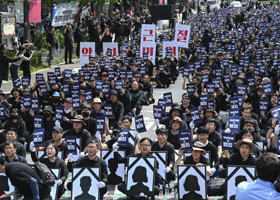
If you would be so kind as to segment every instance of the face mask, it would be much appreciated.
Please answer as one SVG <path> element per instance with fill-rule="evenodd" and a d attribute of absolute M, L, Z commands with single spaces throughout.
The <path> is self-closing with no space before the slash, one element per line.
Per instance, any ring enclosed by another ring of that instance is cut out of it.
<path fill-rule="evenodd" d="M 88 117 L 89 115 L 89 113 L 87 112 L 82 112 L 82 116 L 84 117 Z"/>
<path fill-rule="evenodd" d="M 17 119 L 18 117 L 18 115 L 14 114 L 12 114 L 11 117 L 11 119 Z"/>
<path fill-rule="evenodd" d="M 50 116 L 50 114 L 49 113 L 45 113 L 43 114 L 44 118 L 49 118 Z"/>
<path fill-rule="evenodd" d="M 59 101 L 59 99 L 55 98 L 53 99 L 53 103 L 58 103 Z"/>
<path fill-rule="evenodd" d="M 68 110 L 64 109 L 64 111 L 67 115 L 68 114 L 70 113 L 70 109 Z"/>

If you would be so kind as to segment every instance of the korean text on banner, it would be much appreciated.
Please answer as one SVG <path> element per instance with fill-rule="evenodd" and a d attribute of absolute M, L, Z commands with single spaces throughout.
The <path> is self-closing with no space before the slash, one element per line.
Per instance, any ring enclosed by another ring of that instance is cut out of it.
<path fill-rule="evenodd" d="M 143 53 L 148 53 L 149 58 L 155 66 L 156 52 L 156 42 L 144 42 L 141 44 L 140 57 L 143 57 Z"/>
<path fill-rule="evenodd" d="M 89 58 L 91 57 L 95 57 L 95 43 L 93 42 L 81 42 L 80 45 L 80 65 L 84 65 L 89 63 Z"/>
<path fill-rule="evenodd" d="M 142 47 L 142 43 L 145 42 L 155 42 L 155 41 L 156 26 L 155 25 L 143 24 L 142 23 L 141 36 L 141 45 Z"/>
<path fill-rule="evenodd" d="M 190 31 L 191 26 L 187 25 L 179 24 L 177 24 L 175 37 L 175 41 L 177 42 L 178 47 L 183 47 L 187 48 L 189 43 Z"/>
<path fill-rule="evenodd" d="M 41 21 L 41 0 L 30 0 L 29 3 L 29 23 L 40 23 Z"/>
<path fill-rule="evenodd" d="M 56 5 L 53 10 L 53 14 L 52 25 L 55 27 L 64 26 L 68 23 L 73 23 L 79 10 L 78 3 L 62 3 Z"/>
<path fill-rule="evenodd" d="M 113 42 L 103 42 L 103 55 L 106 56 L 107 56 L 107 50 L 110 49 L 112 50 L 112 55 L 118 55 L 116 56 L 120 55 L 118 53 L 118 43 L 116 42 L 111 43 Z"/>
<path fill-rule="evenodd" d="M 175 41 L 164 41 L 163 44 L 163 57 L 164 59 L 167 51 L 167 49 L 171 49 L 173 50 L 172 53 L 174 56 L 175 57 L 178 59 L 178 51 L 177 42 Z"/>

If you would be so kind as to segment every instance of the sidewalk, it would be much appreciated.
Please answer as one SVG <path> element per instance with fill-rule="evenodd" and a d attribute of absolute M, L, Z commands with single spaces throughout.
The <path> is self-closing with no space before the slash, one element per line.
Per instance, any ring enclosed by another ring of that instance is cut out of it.
<path fill-rule="evenodd" d="M 36 73 L 40 73 L 44 74 L 44 77 L 47 78 L 47 72 L 54 72 L 54 68 L 56 67 L 60 67 L 61 71 L 61 72 L 65 69 L 70 69 L 79 68 L 80 70 L 80 59 L 78 58 L 71 60 L 75 63 L 73 64 L 64 64 L 64 62 L 60 64 L 55 65 L 53 68 L 48 68 L 37 71 L 31 74 L 31 78 L 30 83 L 32 87 L 33 85 L 36 80 Z M 6 93 L 11 91 L 13 87 L 13 83 L 12 80 L 10 80 L 7 82 L 2 84 L 2 85 L 1 89 Z"/>

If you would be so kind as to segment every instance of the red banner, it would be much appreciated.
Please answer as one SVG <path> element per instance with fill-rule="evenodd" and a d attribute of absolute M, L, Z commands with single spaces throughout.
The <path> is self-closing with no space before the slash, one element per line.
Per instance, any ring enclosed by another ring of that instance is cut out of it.
<path fill-rule="evenodd" d="M 29 23 L 40 23 L 41 21 L 41 0 L 29 0 Z"/>

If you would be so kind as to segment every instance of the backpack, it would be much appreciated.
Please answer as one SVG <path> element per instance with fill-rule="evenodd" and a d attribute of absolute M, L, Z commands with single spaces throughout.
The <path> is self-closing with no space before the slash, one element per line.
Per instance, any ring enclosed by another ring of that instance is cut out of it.
<path fill-rule="evenodd" d="M 45 164 L 38 161 L 34 163 L 34 167 L 37 173 L 40 177 L 41 178 L 40 183 L 47 186 L 53 186 L 55 183 L 55 178 L 53 174 L 50 170 Z"/>

